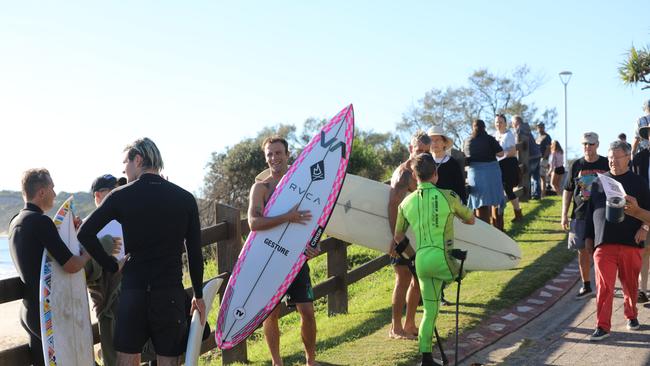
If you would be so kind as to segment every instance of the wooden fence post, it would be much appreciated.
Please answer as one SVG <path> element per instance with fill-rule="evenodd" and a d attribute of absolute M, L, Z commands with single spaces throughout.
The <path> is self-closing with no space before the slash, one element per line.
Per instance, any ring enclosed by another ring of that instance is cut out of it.
<path fill-rule="evenodd" d="M 336 289 L 332 293 L 328 294 L 328 314 L 331 315 L 347 313 L 348 311 L 348 299 L 347 276 L 347 244 L 344 242 L 337 239 L 332 249 L 327 252 L 327 265 L 328 277 L 336 277 Z"/>
<path fill-rule="evenodd" d="M 216 216 L 216 222 L 226 222 L 228 226 L 228 239 L 217 243 L 217 265 L 218 273 L 228 272 L 231 273 L 234 267 L 242 247 L 242 239 L 240 210 L 223 204 L 215 204 Z M 231 349 L 222 351 L 222 365 L 228 365 L 237 362 L 247 363 L 247 352 L 246 341 L 243 341 Z"/>

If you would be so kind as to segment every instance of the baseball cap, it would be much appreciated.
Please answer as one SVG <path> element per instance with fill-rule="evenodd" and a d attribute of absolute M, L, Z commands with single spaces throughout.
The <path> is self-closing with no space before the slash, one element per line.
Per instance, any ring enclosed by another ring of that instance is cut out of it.
<path fill-rule="evenodd" d="M 598 138 L 598 134 L 594 132 L 585 132 L 583 135 L 582 139 L 582 143 L 595 144 L 599 143 Z"/>
<path fill-rule="evenodd" d="M 540 122 L 535 125 L 538 127 L 545 127 L 545 124 L 542 122 Z"/>
<path fill-rule="evenodd" d="M 117 185 L 117 178 L 116 178 L 110 174 L 105 174 L 95 179 L 91 187 L 91 192 L 94 193 L 104 189 L 114 189 Z"/>

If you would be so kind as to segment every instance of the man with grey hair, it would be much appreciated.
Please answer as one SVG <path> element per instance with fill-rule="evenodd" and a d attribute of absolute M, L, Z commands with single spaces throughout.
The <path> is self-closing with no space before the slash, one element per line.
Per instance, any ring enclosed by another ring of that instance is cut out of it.
<path fill-rule="evenodd" d="M 414 273 L 413 263 L 394 254 L 391 263 L 395 272 L 395 285 L 392 297 L 392 320 L 389 337 L 395 339 L 417 339 L 418 330 L 415 324 L 415 315 L 420 298 L 420 291 L 418 281 Z M 388 216 L 391 233 L 394 233 L 397 218 L 398 206 L 406 196 L 417 188 L 417 183 L 410 166 L 411 159 L 421 153 L 430 152 L 431 138 L 423 131 L 418 131 L 412 136 L 409 146 L 409 160 L 401 164 L 394 172 L 391 178 L 388 208 Z M 402 312 L 406 303 L 406 312 L 404 324 L 402 326 Z"/>
<path fill-rule="evenodd" d="M 118 365 L 139 365 L 142 348 L 150 337 L 157 354 L 158 365 L 180 365 L 179 357 L 185 350 L 188 327 L 186 315 L 197 308 L 203 323 L 206 317 L 205 306 L 202 296 L 203 261 L 200 243 L 200 225 L 196 201 L 192 194 L 161 177 L 163 162 L 160 152 L 152 140 L 143 137 L 124 148 L 124 172 L 129 183 L 110 192 L 101 204 L 86 220 L 78 232 L 78 238 L 97 262 L 105 268 L 113 271 L 117 270 L 98 240 L 97 233 L 114 218 L 122 225 L 126 253 L 129 257 L 123 272 L 114 339 Z M 194 298 L 189 305 L 182 283 L 183 272 L 182 255 L 185 248 L 187 254 L 190 276 L 194 292 Z"/>
<path fill-rule="evenodd" d="M 514 130 L 517 143 L 527 141 L 528 143 L 529 153 L 528 168 L 530 172 L 531 186 L 531 199 L 537 200 L 541 199 L 543 186 L 541 188 L 540 177 L 540 164 L 542 156 L 541 151 L 532 134 L 531 129 L 528 123 L 524 121 L 520 115 L 514 115 L 511 119 L 511 123 Z"/>
<path fill-rule="evenodd" d="M 615 211 L 607 205 L 607 198 L 603 188 L 606 183 L 599 179 L 592 184 L 591 198 L 588 203 L 585 219 L 586 226 L 584 239 L 587 247 L 593 250 L 596 283 L 597 287 L 597 320 L 596 329 L 590 337 L 591 341 L 598 341 L 609 336 L 610 332 L 614 290 L 617 274 L 622 286 L 624 295 L 624 314 L 627 320 L 627 330 L 636 330 L 640 327 L 637 315 L 638 278 L 641 266 L 641 254 L 649 228 L 640 220 L 628 215 L 624 215 L 621 208 L 618 217 Z M 618 140 L 611 143 L 608 152 L 609 171 L 603 175 L 620 183 L 628 196 L 635 197 L 642 209 L 650 209 L 650 190 L 647 181 L 630 171 L 629 165 L 631 157 L 630 147 L 624 142 Z"/>
<path fill-rule="evenodd" d="M 632 151 L 631 149 L 633 155 L 637 153 L 644 148 L 648 146 L 648 130 L 642 128 L 650 126 L 650 98 L 643 103 L 643 110 L 645 114 L 638 119 L 634 126 L 635 136 L 634 140 L 632 144 Z"/>
<path fill-rule="evenodd" d="M 577 300 L 593 296 L 590 279 L 591 259 L 592 255 L 584 242 L 585 220 L 587 205 L 590 199 L 592 183 L 596 180 L 598 173 L 603 173 L 609 170 L 607 158 L 596 154 L 599 145 L 598 136 L 595 132 L 587 132 L 583 134 L 582 141 L 584 156 L 573 163 L 569 170 L 570 174 L 566 182 L 563 195 L 561 217 L 561 224 L 564 230 L 569 230 L 568 241 L 568 249 L 578 251 L 580 273 L 583 284 L 576 296 Z M 571 202 L 573 202 L 570 218 L 568 214 Z"/>

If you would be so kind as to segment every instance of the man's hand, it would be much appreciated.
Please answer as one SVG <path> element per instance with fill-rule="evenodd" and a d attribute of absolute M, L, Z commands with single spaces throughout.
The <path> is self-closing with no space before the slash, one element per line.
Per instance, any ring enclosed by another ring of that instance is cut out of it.
<path fill-rule="evenodd" d="M 308 260 L 313 258 L 319 255 L 321 251 L 319 247 L 314 248 L 309 245 L 308 245 L 304 252 L 308 259 Z"/>
<path fill-rule="evenodd" d="M 587 239 L 584 239 L 586 249 L 587 249 L 589 253 L 593 254 L 594 250 L 594 239 L 589 238 L 585 238 Z"/>
<path fill-rule="evenodd" d="M 647 231 L 642 227 L 638 229 L 635 235 L 635 242 L 638 244 L 642 242 L 643 241 L 645 241 L 648 234 L 648 231 Z"/>
<path fill-rule="evenodd" d="M 569 221 L 567 217 L 567 215 L 563 214 L 561 218 L 561 225 L 563 229 L 563 230 L 568 231 L 569 229 Z"/>
<path fill-rule="evenodd" d="M 626 202 L 625 207 L 625 213 L 631 216 L 636 217 L 641 211 L 641 209 L 636 198 L 628 195 L 626 195 L 625 198 Z"/>
<path fill-rule="evenodd" d="M 396 252 L 397 243 L 394 242 L 394 240 L 391 240 L 389 244 L 389 248 L 390 248 L 389 252 L 389 256 L 390 256 L 393 258 L 398 258 L 401 256 Z"/>
<path fill-rule="evenodd" d="M 204 301 L 201 297 L 201 299 L 193 298 L 191 307 L 190 312 L 190 316 L 192 316 L 194 311 L 194 310 L 198 310 L 200 317 L 201 324 L 205 324 L 207 315 L 206 312 L 206 306 Z"/>
<path fill-rule="evenodd" d="M 112 251 L 112 255 L 117 257 L 119 255 L 123 244 L 122 243 L 122 238 L 120 237 L 113 237 L 113 244 Z"/>
<path fill-rule="evenodd" d="M 469 225 L 474 225 L 475 223 L 475 217 L 473 216 L 471 216 L 471 218 L 467 220 L 462 220 L 463 223 Z"/>
<path fill-rule="evenodd" d="M 82 219 L 78 216 L 74 216 L 73 219 L 73 223 L 75 230 L 78 230 L 82 223 Z"/>
<path fill-rule="evenodd" d="M 120 273 L 128 260 L 130 259 L 130 253 L 126 255 L 120 260 L 118 260 L 118 269 L 117 273 Z"/>
<path fill-rule="evenodd" d="M 285 214 L 287 217 L 287 221 L 293 223 L 297 223 L 305 225 L 309 221 L 313 218 L 309 210 L 298 210 L 298 203 L 292 209 Z"/>

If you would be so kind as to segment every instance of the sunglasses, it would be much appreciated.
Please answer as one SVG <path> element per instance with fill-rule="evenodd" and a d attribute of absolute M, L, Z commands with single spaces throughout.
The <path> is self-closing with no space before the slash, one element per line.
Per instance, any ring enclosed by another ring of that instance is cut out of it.
<path fill-rule="evenodd" d="M 597 144 L 593 143 L 585 143 L 587 142 L 581 144 L 584 146 L 593 146 Z"/>

